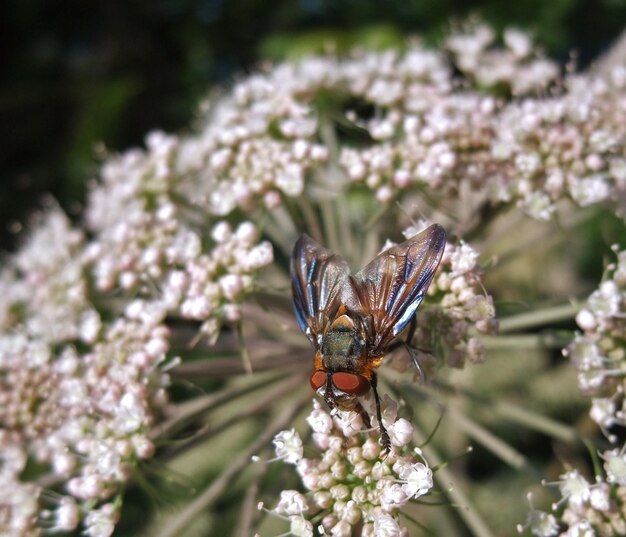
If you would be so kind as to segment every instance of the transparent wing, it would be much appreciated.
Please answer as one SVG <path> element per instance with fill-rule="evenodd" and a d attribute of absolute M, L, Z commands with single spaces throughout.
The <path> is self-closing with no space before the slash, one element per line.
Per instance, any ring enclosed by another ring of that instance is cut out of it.
<path fill-rule="evenodd" d="M 362 311 L 367 320 L 364 324 L 370 340 L 370 352 L 373 357 L 382 354 L 392 339 L 404 329 L 414 315 L 428 288 L 441 259 L 445 246 L 446 232 L 439 224 L 434 224 L 410 239 L 383 252 L 353 277 Z"/>
<path fill-rule="evenodd" d="M 357 303 L 353 283 L 350 277 L 350 271 L 346 262 L 334 252 L 321 246 L 304 233 L 295 244 L 291 260 L 291 277 L 294 308 L 298 322 L 302 330 L 318 349 L 319 347 L 317 336 L 324 333 L 327 326 L 335 317 L 338 309 L 343 304 L 349 306 Z"/>

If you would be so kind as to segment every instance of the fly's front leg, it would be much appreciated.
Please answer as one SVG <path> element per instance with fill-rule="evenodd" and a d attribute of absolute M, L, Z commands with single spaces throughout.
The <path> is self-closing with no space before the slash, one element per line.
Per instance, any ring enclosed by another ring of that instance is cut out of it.
<path fill-rule="evenodd" d="M 371 386 L 374 394 L 376 406 L 376 412 L 379 426 L 381 441 L 383 448 L 384 456 L 388 455 L 391 449 L 391 443 L 390 438 L 386 429 L 383 424 L 381 408 L 379 396 L 377 390 L 377 376 L 374 372 L 371 382 Z"/>
<path fill-rule="evenodd" d="M 371 422 L 370 417 L 369 415 L 360 402 L 358 402 L 355 408 L 356 412 L 358 412 L 362 419 L 366 429 L 370 429 L 371 427 Z"/>

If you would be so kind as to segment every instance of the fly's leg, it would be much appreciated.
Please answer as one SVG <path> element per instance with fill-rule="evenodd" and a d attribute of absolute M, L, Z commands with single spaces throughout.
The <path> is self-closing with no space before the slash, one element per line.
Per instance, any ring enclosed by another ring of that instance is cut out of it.
<path fill-rule="evenodd" d="M 383 450 L 384 456 L 388 455 L 391 449 L 391 443 L 390 438 L 387 431 L 384 426 L 382 421 L 382 417 L 380 401 L 379 396 L 377 390 L 377 376 L 374 372 L 371 382 L 371 386 L 374 394 L 376 406 L 376 412 L 379 425 L 380 434 Z"/>
<path fill-rule="evenodd" d="M 419 375 L 422 382 L 426 382 L 426 375 L 417 357 L 419 351 L 425 354 L 432 355 L 432 351 L 431 350 L 415 347 L 411 344 L 417 325 L 416 317 L 414 316 L 411 321 L 407 332 L 407 336 L 405 340 L 400 342 L 404 344 L 404 345 Z"/>
<path fill-rule="evenodd" d="M 414 366 L 421 380 L 421 381 L 425 381 L 425 375 L 423 370 L 417 358 L 417 349 L 413 348 L 409 344 L 405 342 L 405 346 L 406 350 L 409 355 Z"/>
<path fill-rule="evenodd" d="M 417 325 L 416 315 L 413 315 L 412 319 L 411 319 L 407 333 L 407 336 L 405 340 L 405 344 L 410 347 L 411 345 L 411 341 L 414 337 Z"/>
<path fill-rule="evenodd" d="M 354 409 L 358 412 L 362 419 L 366 429 L 370 429 L 371 427 L 371 422 L 370 417 L 369 415 L 360 402 L 359 401 Z"/>

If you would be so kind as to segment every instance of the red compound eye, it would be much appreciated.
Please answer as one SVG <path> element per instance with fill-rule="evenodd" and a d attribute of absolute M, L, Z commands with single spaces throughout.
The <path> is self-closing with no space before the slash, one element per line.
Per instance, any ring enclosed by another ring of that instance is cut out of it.
<path fill-rule="evenodd" d="M 325 385 L 327 377 L 326 373 L 318 370 L 313 373 L 310 378 L 310 384 L 314 391 L 316 391 Z"/>
<path fill-rule="evenodd" d="M 369 380 L 362 376 L 357 374 L 342 372 L 337 372 L 332 375 L 333 384 L 340 390 L 346 393 L 356 395 L 364 395 L 370 388 L 370 384 Z"/>

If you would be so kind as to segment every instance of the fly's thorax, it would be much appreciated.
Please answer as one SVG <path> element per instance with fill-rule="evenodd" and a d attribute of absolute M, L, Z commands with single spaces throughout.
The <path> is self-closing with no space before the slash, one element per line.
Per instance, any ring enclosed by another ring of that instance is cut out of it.
<path fill-rule="evenodd" d="M 321 348 L 322 361 L 324 369 L 328 371 L 360 371 L 360 362 L 366 355 L 366 342 L 363 336 L 353 320 L 347 315 L 341 315 L 332 324 L 325 333 L 323 338 Z"/>

